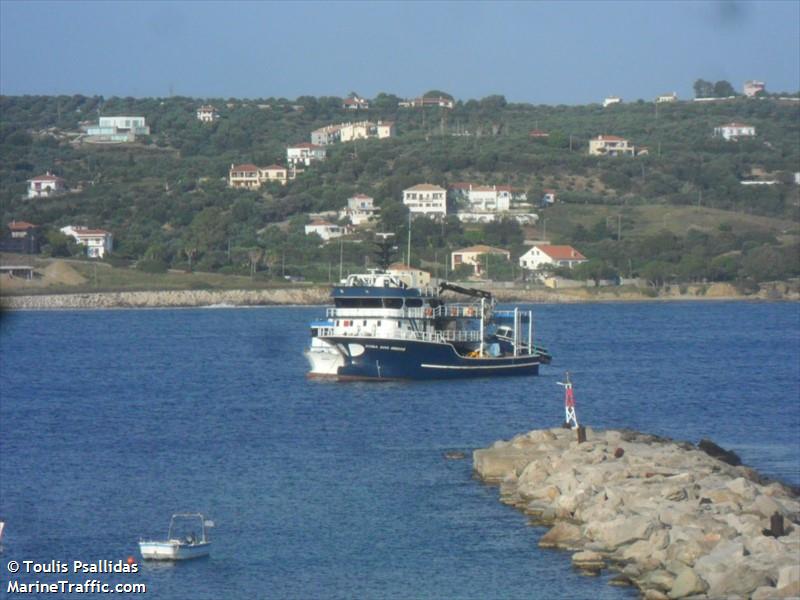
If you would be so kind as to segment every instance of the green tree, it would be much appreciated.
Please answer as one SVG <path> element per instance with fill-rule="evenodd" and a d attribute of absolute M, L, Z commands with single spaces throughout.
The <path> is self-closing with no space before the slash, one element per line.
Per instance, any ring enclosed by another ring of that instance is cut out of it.
<path fill-rule="evenodd" d="M 714 85 L 712 82 L 702 79 L 698 79 L 694 82 L 693 86 L 696 98 L 705 98 L 714 96 Z"/>
<path fill-rule="evenodd" d="M 732 96 L 736 95 L 735 89 L 733 87 L 728 81 L 723 80 L 715 83 L 714 86 L 714 96 L 720 98 Z"/>

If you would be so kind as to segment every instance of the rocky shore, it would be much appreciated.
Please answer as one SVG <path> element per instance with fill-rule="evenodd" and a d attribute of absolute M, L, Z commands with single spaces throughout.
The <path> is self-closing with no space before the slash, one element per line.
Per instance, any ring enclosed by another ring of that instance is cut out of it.
<path fill-rule="evenodd" d="M 539 540 L 539 547 L 564 549 L 572 553 L 572 566 L 590 575 L 609 568 L 619 573 L 610 583 L 637 586 L 645 598 L 749 598 L 756 599 L 800 597 L 800 501 L 795 490 L 777 482 L 767 481 L 752 469 L 739 465 L 737 457 L 704 440 L 699 446 L 626 430 L 596 431 L 586 428 L 586 441 L 579 444 L 575 431 L 567 429 L 536 430 L 473 452 L 473 465 L 476 475 L 485 482 L 500 485 L 500 501 L 514 506 L 529 516 L 534 524 L 551 527 Z"/>
<path fill-rule="evenodd" d="M 4 285 L 0 285 L 0 308 L 12 310 L 140 308 L 198 307 L 220 305 L 243 306 L 287 305 L 320 305 L 329 303 L 330 286 L 318 286 L 275 288 L 256 290 L 183 290 L 69 293 L 52 294 L 8 295 L 2 293 Z M 552 290 L 501 288 L 489 288 L 500 302 L 560 303 L 611 302 L 755 300 L 767 301 L 784 300 L 795 301 L 800 300 L 800 295 L 789 289 L 766 289 L 756 295 L 746 296 L 736 293 L 732 286 L 725 284 L 716 284 L 702 294 L 690 288 L 687 293 L 680 293 L 677 286 L 656 296 L 648 295 L 636 290 L 620 290 L 616 288 L 564 290 Z"/>

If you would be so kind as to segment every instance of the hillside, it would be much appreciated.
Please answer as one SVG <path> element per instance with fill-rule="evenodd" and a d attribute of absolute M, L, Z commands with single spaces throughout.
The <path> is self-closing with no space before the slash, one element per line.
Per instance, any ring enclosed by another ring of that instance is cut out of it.
<path fill-rule="evenodd" d="M 114 264 L 136 263 L 152 270 L 188 268 L 187 249 L 199 270 L 248 275 L 253 267 L 263 279 L 295 275 L 326 282 L 342 261 L 346 270 L 363 267 L 372 251 L 358 240 L 370 238 L 369 232 L 341 244 L 322 245 L 301 231 L 309 212 L 337 210 L 356 192 L 373 195 L 384 216 L 380 227 L 406 239 L 406 212 L 401 202 L 402 190 L 423 181 L 444 186 L 458 181 L 511 185 L 524 190 L 535 203 L 546 188 L 556 189 L 560 203 L 540 210 L 538 227 L 522 229 L 513 222 L 466 226 L 449 217 L 444 225 L 415 220 L 412 238 L 412 262 L 444 272 L 444 259 L 453 249 L 481 242 L 509 248 L 515 258 L 526 250 L 522 240 L 546 237 L 557 243 L 571 243 L 596 262 L 587 271 L 643 276 L 658 286 L 668 281 L 722 280 L 756 285 L 758 281 L 798 276 L 799 192 L 792 179 L 800 167 L 800 108 L 797 103 L 770 98 L 718 102 L 657 104 L 642 101 L 611 106 L 539 106 L 507 103 L 502 96 L 456 102 L 454 108 L 398 108 L 398 97 L 381 93 L 366 111 L 344 111 L 339 98 L 261 99 L 257 100 L 172 98 L 0 97 L 0 213 L 4 223 L 22 219 L 54 230 L 70 223 L 112 230 L 115 240 Z M 285 164 L 285 145 L 309 140 L 310 131 L 325 125 L 365 118 L 396 122 L 397 137 L 329 145 L 328 161 L 313 165 L 284 187 L 272 183 L 258 191 L 228 189 L 224 180 L 232 163 Z M 144 115 L 153 134 L 133 144 L 101 147 L 75 142 L 82 122 L 97 121 L 97 115 Z M 648 154 L 633 158 L 588 156 L 588 140 L 602 133 L 623 136 Z M 50 170 L 65 179 L 71 192 L 49 199 L 24 200 L 27 179 Z M 714 128 L 736 120 L 756 127 L 756 138 L 731 143 L 711 136 Z M 219 108 L 220 120 L 203 124 L 194 117 L 197 107 L 208 102 Z M 52 232 L 45 251 L 56 256 L 76 251 Z M 519 277 L 519 268 L 494 269 L 496 279 Z M 742 185 L 741 180 L 776 180 L 776 185 Z M 549 133 L 547 139 L 528 136 L 535 129 Z"/>

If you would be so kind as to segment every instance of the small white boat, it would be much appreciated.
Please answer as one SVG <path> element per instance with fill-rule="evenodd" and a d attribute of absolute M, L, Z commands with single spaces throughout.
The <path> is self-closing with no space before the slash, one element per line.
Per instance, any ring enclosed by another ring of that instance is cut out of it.
<path fill-rule="evenodd" d="M 172 516 L 166 541 L 139 540 L 139 548 L 143 559 L 154 560 L 183 560 L 208 556 L 210 552 L 210 541 L 207 536 L 207 528 L 214 526 L 213 522 L 205 519 L 203 515 L 198 513 L 177 513 Z"/>

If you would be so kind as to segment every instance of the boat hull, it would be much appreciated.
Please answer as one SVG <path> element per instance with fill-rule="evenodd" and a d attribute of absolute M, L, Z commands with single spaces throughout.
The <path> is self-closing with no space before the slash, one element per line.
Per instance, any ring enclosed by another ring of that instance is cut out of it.
<path fill-rule="evenodd" d="M 187 544 L 173 540 L 171 541 L 139 541 L 140 552 L 143 558 L 149 560 L 185 560 L 207 556 L 210 554 L 210 542 Z"/>
<path fill-rule="evenodd" d="M 330 358 L 324 362 L 325 368 L 315 369 L 315 363 L 309 355 L 311 351 L 306 353 L 312 368 L 308 376 L 334 379 L 397 380 L 461 379 L 470 377 L 537 375 L 541 361 L 539 355 L 527 355 L 470 358 L 458 353 L 451 343 L 410 340 L 384 339 L 371 337 L 345 336 L 332 336 L 323 338 L 330 348 Z"/>

